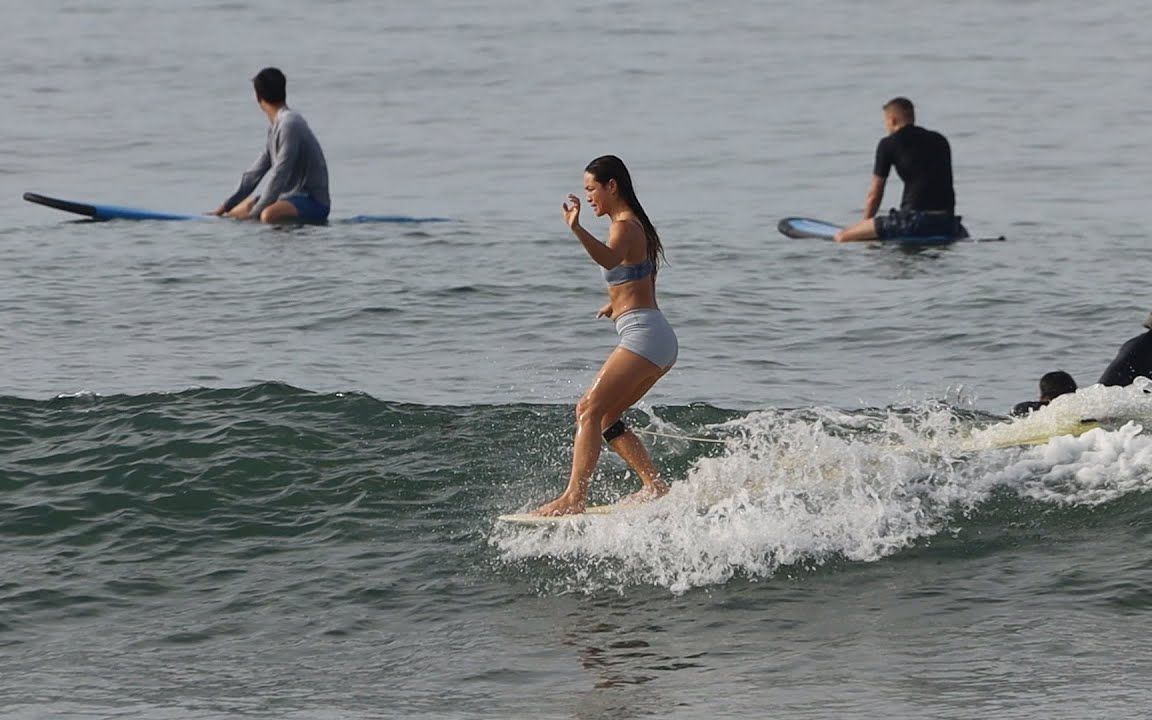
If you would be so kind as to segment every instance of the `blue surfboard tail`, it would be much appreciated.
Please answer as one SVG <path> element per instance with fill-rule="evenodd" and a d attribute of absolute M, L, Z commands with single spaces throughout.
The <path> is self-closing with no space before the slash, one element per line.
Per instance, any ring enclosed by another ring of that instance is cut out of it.
<path fill-rule="evenodd" d="M 122 220 L 148 220 L 181 221 L 210 219 L 214 216 L 161 212 L 120 206 L 78 202 L 60 199 L 29 192 L 23 194 L 23 200 L 58 210 L 78 215 L 97 221 Z"/>
<path fill-rule="evenodd" d="M 819 220 L 800 217 L 786 217 L 779 221 L 778 230 L 785 236 L 796 239 L 817 239 L 832 240 L 836 232 L 842 229 L 842 226 Z"/>
<path fill-rule="evenodd" d="M 53 198 L 29 192 L 25 192 L 22 197 L 26 201 L 55 209 L 88 217 L 95 218 L 98 212 L 95 206 L 88 204 L 69 201 Z"/>

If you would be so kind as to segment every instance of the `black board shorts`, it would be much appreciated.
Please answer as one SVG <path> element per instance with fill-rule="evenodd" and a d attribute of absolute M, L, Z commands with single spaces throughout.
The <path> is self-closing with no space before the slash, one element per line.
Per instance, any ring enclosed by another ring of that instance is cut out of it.
<path fill-rule="evenodd" d="M 875 228 L 878 238 L 885 239 L 927 237 L 964 237 L 966 233 L 960 223 L 960 218 L 948 212 L 933 212 L 892 209 L 887 216 L 876 215 L 875 220 Z"/>

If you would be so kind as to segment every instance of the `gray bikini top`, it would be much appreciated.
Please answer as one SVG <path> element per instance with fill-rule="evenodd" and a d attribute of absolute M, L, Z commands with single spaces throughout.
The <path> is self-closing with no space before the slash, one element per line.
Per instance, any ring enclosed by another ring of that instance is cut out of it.
<path fill-rule="evenodd" d="M 652 275 L 654 271 L 653 263 L 648 258 L 638 264 L 622 264 L 610 269 L 603 270 L 604 281 L 610 286 L 614 286 L 643 279 Z"/>

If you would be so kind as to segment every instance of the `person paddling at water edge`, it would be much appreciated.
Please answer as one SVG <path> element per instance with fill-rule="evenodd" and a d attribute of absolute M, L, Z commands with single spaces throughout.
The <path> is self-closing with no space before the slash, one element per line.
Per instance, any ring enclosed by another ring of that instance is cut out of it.
<path fill-rule="evenodd" d="M 873 178 L 867 195 L 863 220 L 836 233 L 836 242 L 862 241 L 876 239 L 966 235 L 954 214 L 955 200 L 950 145 L 942 134 L 916 126 L 913 102 L 898 96 L 883 106 L 885 124 L 888 134 L 877 146 Z M 876 217 L 883 198 L 886 182 L 893 166 L 905 185 L 900 210 L 893 209 L 887 216 Z"/>
<path fill-rule="evenodd" d="M 628 170 L 618 157 L 608 155 L 593 160 L 585 169 L 584 184 L 587 201 L 597 217 L 608 215 L 611 221 L 608 243 L 602 243 L 580 226 L 580 199 L 572 194 L 562 206 L 565 220 L 590 257 L 602 267 L 610 299 L 595 316 L 614 320 L 619 342 L 576 407 L 577 426 L 570 479 L 566 490 L 557 498 L 537 509 L 534 514 L 547 516 L 580 513 L 585 510 L 589 483 L 601 453 L 601 438 L 626 461 L 643 483 L 643 489 L 628 498 L 631 502 L 654 499 L 668 492 L 642 442 L 620 419 L 624 411 L 642 398 L 675 363 L 679 345 L 674 331 L 657 306 L 655 294 L 657 267 L 664 255 L 660 237 L 638 201 Z"/>
<path fill-rule="evenodd" d="M 1012 416 L 1025 416 L 1036 410 L 1046 406 L 1057 397 L 1067 394 L 1076 393 L 1077 385 L 1072 376 L 1063 371 L 1051 371 L 1040 378 L 1040 399 L 1036 401 L 1027 401 L 1016 404 L 1011 411 Z"/>
<path fill-rule="evenodd" d="M 1125 387 L 1131 385 L 1138 376 L 1152 379 L 1152 314 L 1149 314 L 1143 324 L 1147 331 L 1126 341 L 1098 380 L 1099 385 Z M 1072 377 L 1061 371 L 1054 371 L 1044 375 L 1040 380 L 1041 398 L 1039 402 L 1031 401 L 1017 404 L 1012 411 L 1012 415 L 1024 415 L 1047 404 L 1052 399 L 1062 394 L 1074 392 L 1078 389 Z"/>
<path fill-rule="evenodd" d="M 286 78 L 278 68 L 264 68 L 253 79 L 257 102 L 271 123 L 267 136 L 266 146 L 254 164 L 244 173 L 238 190 L 211 214 L 239 219 L 257 219 L 266 223 L 326 223 L 330 210 L 330 202 L 327 165 L 321 147 L 304 118 L 286 106 Z M 263 192 L 258 196 L 251 196 L 261 181 L 270 172 Z"/>

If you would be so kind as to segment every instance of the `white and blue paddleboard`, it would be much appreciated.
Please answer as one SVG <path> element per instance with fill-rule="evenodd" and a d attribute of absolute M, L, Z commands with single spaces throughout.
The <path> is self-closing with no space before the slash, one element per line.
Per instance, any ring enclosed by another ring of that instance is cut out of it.
<path fill-rule="evenodd" d="M 218 221 L 222 219 L 212 215 L 163 212 L 120 206 L 80 202 L 60 199 L 29 192 L 23 194 L 24 200 L 68 213 L 78 215 L 93 221 L 127 220 L 144 221 Z M 329 221 L 337 224 L 418 223 L 447 222 L 448 218 L 432 217 L 419 217 L 400 215 L 359 215 L 352 217 Z"/>
<path fill-rule="evenodd" d="M 800 217 L 786 217 L 778 222 L 778 230 L 787 237 L 797 239 L 810 239 L 833 240 L 836 234 L 843 226 L 816 219 Z M 972 239 L 963 225 L 958 223 L 959 232 L 954 235 L 945 235 L 893 238 L 874 241 L 879 242 L 913 245 L 941 245 L 961 241 L 1003 241 L 1004 237 Z"/>

